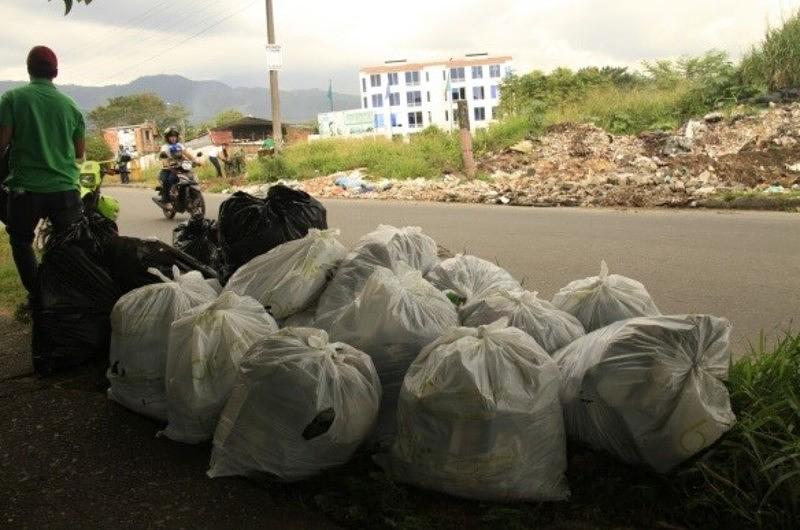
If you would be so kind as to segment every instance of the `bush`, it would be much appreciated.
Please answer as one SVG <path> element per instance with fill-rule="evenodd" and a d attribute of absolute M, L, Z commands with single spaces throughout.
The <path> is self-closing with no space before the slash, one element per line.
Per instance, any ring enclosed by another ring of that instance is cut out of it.
<path fill-rule="evenodd" d="M 292 168 L 288 166 L 283 156 L 277 155 L 273 157 L 260 157 L 248 163 L 247 168 L 247 180 L 254 182 L 275 182 L 284 179 L 293 179 L 297 177 L 297 172 Z"/>
<path fill-rule="evenodd" d="M 749 54 L 743 60 L 741 66 L 742 74 L 751 84 L 770 91 L 800 88 L 800 11 L 785 20 L 780 28 L 768 28 L 764 40 L 758 45 L 753 47 Z"/>
<path fill-rule="evenodd" d="M 95 133 L 87 135 L 86 140 L 86 146 L 85 151 L 87 160 L 100 161 L 105 161 L 113 159 L 115 156 L 111 149 L 99 133 Z"/>

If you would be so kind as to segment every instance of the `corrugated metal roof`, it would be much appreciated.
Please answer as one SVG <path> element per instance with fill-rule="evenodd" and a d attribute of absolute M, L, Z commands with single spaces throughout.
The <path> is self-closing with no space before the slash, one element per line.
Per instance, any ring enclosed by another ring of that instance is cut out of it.
<path fill-rule="evenodd" d="M 512 56 L 493 56 L 489 57 L 461 58 L 447 60 L 426 62 L 383 64 L 385 65 L 372 66 L 361 68 L 360 72 L 367 74 L 373 74 L 395 72 L 417 71 L 430 66 L 460 67 L 484 65 L 496 64 L 506 62 L 512 60 Z"/>

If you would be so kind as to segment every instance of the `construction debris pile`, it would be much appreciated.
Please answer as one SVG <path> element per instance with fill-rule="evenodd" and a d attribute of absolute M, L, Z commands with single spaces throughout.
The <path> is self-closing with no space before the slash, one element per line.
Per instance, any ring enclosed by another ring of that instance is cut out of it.
<path fill-rule="evenodd" d="M 441 179 L 373 180 L 361 169 L 287 184 L 319 197 L 332 197 L 541 206 L 580 206 L 687 207 L 702 206 L 707 199 L 731 192 L 761 191 L 767 193 L 785 193 L 800 189 L 800 103 L 771 107 L 754 115 L 735 111 L 729 116 L 714 112 L 699 120 L 690 121 L 677 131 L 643 133 L 637 136 L 610 134 L 590 124 L 560 124 L 539 137 L 524 140 L 504 151 L 487 154 L 477 161 L 481 178 L 469 181 L 458 175 L 444 175 Z M 262 195 L 269 186 L 250 186 L 245 191 Z"/>

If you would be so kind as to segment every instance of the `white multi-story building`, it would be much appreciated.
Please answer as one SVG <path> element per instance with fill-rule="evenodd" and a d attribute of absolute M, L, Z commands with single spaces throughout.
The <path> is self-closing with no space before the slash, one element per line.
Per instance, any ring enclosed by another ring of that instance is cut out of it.
<path fill-rule="evenodd" d="M 367 67 L 360 69 L 361 108 L 374 111 L 374 127 L 376 133 L 403 134 L 418 132 L 431 125 L 447 130 L 457 127 L 455 112 L 457 100 L 467 99 L 472 130 L 488 126 L 496 116 L 499 103 L 501 79 L 512 72 L 511 56 L 490 56 L 483 54 L 441 61 L 418 63 L 394 61 L 378 66 Z"/>

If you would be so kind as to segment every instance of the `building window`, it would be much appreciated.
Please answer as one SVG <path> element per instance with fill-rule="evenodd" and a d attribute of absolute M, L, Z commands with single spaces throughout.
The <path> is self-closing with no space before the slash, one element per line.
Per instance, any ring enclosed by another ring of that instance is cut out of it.
<path fill-rule="evenodd" d="M 374 117 L 374 125 L 375 129 L 379 129 L 384 128 L 385 124 L 384 114 L 376 114 Z"/>
<path fill-rule="evenodd" d="M 484 87 L 482 86 L 475 86 L 477 87 L 473 87 L 473 99 L 476 100 L 483 100 L 485 96 Z"/>
<path fill-rule="evenodd" d="M 362 78 L 362 92 L 366 92 L 367 89 L 366 84 L 366 78 Z"/>
<path fill-rule="evenodd" d="M 483 78 L 483 69 L 481 65 L 476 65 L 478 66 L 472 66 L 471 69 L 472 78 L 475 79 L 479 79 Z"/>
<path fill-rule="evenodd" d="M 430 91 L 427 91 L 426 96 L 426 101 L 429 102 L 431 101 L 431 98 Z"/>
<path fill-rule="evenodd" d="M 400 104 L 400 93 L 390 93 L 389 96 L 389 105 L 392 106 L 399 106 Z"/>
<path fill-rule="evenodd" d="M 457 88 L 453 88 L 452 91 L 452 100 L 455 101 L 466 99 L 466 91 L 465 87 L 461 87 Z"/>
<path fill-rule="evenodd" d="M 494 64 L 489 66 L 489 76 L 492 78 L 499 78 L 501 75 L 501 68 L 499 64 Z"/>
<path fill-rule="evenodd" d="M 409 128 L 421 128 L 423 125 L 423 115 L 421 111 L 413 112 L 408 113 L 408 120 Z"/>
<path fill-rule="evenodd" d="M 461 67 L 456 68 L 451 68 L 450 71 L 451 81 L 455 82 L 464 81 L 465 79 L 465 68 Z"/>
<path fill-rule="evenodd" d="M 492 106 L 491 109 L 491 119 L 493 119 L 493 120 L 497 118 L 498 108 L 498 106 Z"/>
<path fill-rule="evenodd" d="M 363 108 L 368 108 L 368 101 L 366 96 L 364 96 L 363 99 Z"/>
<path fill-rule="evenodd" d="M 432 115 L 431 111 L 428 111 L 428 122 L 429 124 L 432 123 Z"/>
<path fill-rule="evenodd" d="M 375 108 L 379 108 L 383 106 L 383 98 L 382 94 L 373 94 L 372 97 L 372 107 Z"/>
<path fill-rule="evenodd" d="M 485 121 L 485 108 L 483 107 L 475 107 L 474 110 L 474 119 L 477 121 Z"/>
<path fill-rule="evenodd" d="M 421 91 L 410 91 L 406 93 L 407 97 L 407 106 L 412 107 L 421 106 L 422 100 Z"/>
<path fill-rule="evenodd" d="M 443 81 L 446 81 L 447 80 L 447 76 L 446 71 L 443 70 L 442 73 L 443 77 Z"/>
<path fill-rule="evenodd" d="M 380 74 L 371 74 L 370 77 L 370 86 L 373 87 L 380 87 L 381 85 L 381 78 Z"/>
<path fill-rule="evenodd" d="M 415 86 L 419 85 L 420 81 L 420 71 L 413 71 L 411 72 L 405 72 L 405 81 L 406 85 L 411 86 Z"/>
<path fill-rule="evenodd" d="M 390 73 L 387 75 L 388 81 L 388 85 L 391 86 L 398 85 L 398 73 L 396 72 L 392 72 L 394 73 Z"/>
<path fill-rule="evenodd" d="M 448 122 L 449 122 L 449 111 L 447 110 L 445 110 L 445 121 Z"/>
<path fill-rule="evenodd" d="M 397 116 L 397 114 L 395 113 L 391 113 L 390 117 L 390 121 L 391 127 L 398 127 Z"/>
<path fill-rule="evenodd" d="M 491 97 L 493 99 L 497 99 L 498 97 L 499 90 L 497 89 L 500 88 L 496 85 L 492 85 L 490 89 Z"/>

